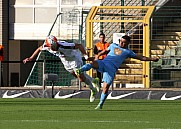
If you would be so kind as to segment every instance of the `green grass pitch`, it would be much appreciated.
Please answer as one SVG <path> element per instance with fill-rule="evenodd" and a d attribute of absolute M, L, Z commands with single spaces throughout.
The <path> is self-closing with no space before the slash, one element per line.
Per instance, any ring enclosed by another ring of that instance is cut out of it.
<path fill-rule="evenodd" d="M 95 110 L 95 108 L 98 103 L 99 99 L 92 103 L 90 103 L 88 99 L 38 99 L 23 98 L 19 99 L 0 99 L 0 129 L 181 129 L 181 101 L 170 101 L 148 100 L 106 100 L 105 104 L 102 110 Z"/>

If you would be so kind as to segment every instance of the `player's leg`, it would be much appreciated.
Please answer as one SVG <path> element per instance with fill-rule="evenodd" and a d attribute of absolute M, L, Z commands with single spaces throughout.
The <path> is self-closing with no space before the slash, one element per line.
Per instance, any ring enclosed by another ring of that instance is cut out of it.
<path fill-rule="evenodd" d="M 99 65 L 97 61 L 94 61 L 88 64 L 83 65 L 80 69 L 76 69 L 76 72 L 75 70 L 76 75 L 78 75 L 79 77 L 80 73 L 81 73 L 85 71 L 87 71 L 91 69 L 91 68 L 98 69 L 99 67 Z"/>
<path fill-rule="evenodd" d="M 97 77 L 98 77 L 100 81 L 99 80 L 99 85 L 101 88 L 102 77 L 102 73 L 98 71 L 96 71 L 97 73 Z"/>
<path fill-rule="evenodd" d="M 90 98 L 90 102 L 93 102 L 94 101 L 96 97 L 95 97 L 97 92 L 101 91 L 100 90 L 99 84 L 99 80 L 97 80 L 97 78 L 94 79 L 89 76 L 90 75 L 84 74 L 85 78 L 85 81 L 84 82 L 88 85 L 91 90 Z M 92 87 L 93 85 L 93 89 Z"/>
<path fill-rule="evenodd" d="M 93 78 L 88 75 L 89 74 L 84 73 L 85 81 L 84 81 L 87 85 L 91 85 L 89 84 L 93 85 L 94 88 L 96 88 L 98 92 L 100 91 L 99 80 L 98 78 Z"/>
<path fill-rule="evenodd" d="M 74 73 L 71 74 L 73 75 L 78 78 L 80 78 L 78 79 L 82 82 L 86 82 L 84 83 L 87 84 L 89 87 L 91 91 L 90 98 L 90 102 L 93 102 L 95 99 L 96 93 L 100 91 L 99 82 L 96 77 L 95 79 L 94 79 L 89 76 L 89 75 L 82 73 L 78 76 Z"/>
<path fill-rule="evenodd" d="M 84 75 L 84 73 L 80 73 L 80 74 L 78 77 L 76 73 L 75 74 L 75 69 L 76 69 L 81 66 L 81 62 L 80 64 L 74 64 L 77 62 L 67 62 L 69 61 L 65 62 L 64 60 L 63 65 L 64 63 L 64 68 L 69 72 L 76 78 L 78 78 L 81 82 L 85 82 L 89 87 L 92 91 L 93 90 L 95 89 L 92 83 L 93 81 L 94 80 L 90 77 Z"/>
<path fill-rule="evenodd" d="M 98 89 L 96 90 L 91 90 L 90 101 L 91 102 L 93 102 L 95 99 L 96 92 L 99 92 L 100 90 L 99 81 L 101 81 L 97 78 L 96 78 L 92 80 L 91 77 L 86 74 L 84 74 L 86 78 L 87 84 L 88 82 L 90 86 L 90 83 L 92 83 L 94 88 Z M 80 78 L 80 75 L 82 72 L 90 70 L 92 68 L 93 68 L 97 69 L 102 67 L 99 67 L 99 64 L 102 62 L 98 61 L 93 61 L 92 63 L 83 65 L 80 69 L 76 69 L 75 71 L 76 75 Z M 102 66 L 101 64 L 100 66 Z"/>
<path fill-rule="evenodd" d="M 61 58 L 60 58 L 64 66 L 64 68 L 76 78 L 78 78 L 81 82 L 85 82 L 86 79 L 83 73 L 80 74 L 80 76 L 76 76 L 78 75 L 74 72 L 75 70 L 76 69 L 77 69 L 82 66 L 82 61 L 80 60 L 70 61 L 64 60 Z"/>
<path fill-rule="evenodd" d="M 85 85 L 86 83 L 89 87 L 91 91 L 90 100 L 90 102 L 93 102 L 95 100 L 95 96 L 97 91 L 96 87 L 94 87 L 93 83 L 93 79 L 89 76 L 88 75 L 84 75 L 84 73 L 80 73 L 80 74 L 78 77 L 76 73 L 75 75 L 75 71 L 71 66 L 73 65 L 71 65 L 67 62 L 66 64 L 64 61 L 64 68 L 69 72 L 76 78 L 78 78 L 81 82 L 85 82 Z"/>
<path fill-rule="evenodd" d="M 83 72 L 81 72 L 78 74 L 76 74 L 76 70 L 82 66 L 82 64 L 80 60 L 75 60 L 71 65 L 74 70 L 72 73 L 73 76 L 77 78 L 82 82 L 86 82 L 84 83 L 87 84 L 89 87 L 91 91 L 90 100 L 90 102 L 93 102 L 95 100 L 95 96 L 97 92 L 99 92 L 100 89 L 98 80 L 96 79 L 91 78 L 91 77 Z"/>
<path fill-rule="evenodd" d="M 92 78 L 83 72 L 82 72 L 78 74 L 76 72 L 77 69 L 81 67 L 83 63 L 82 60 L 77 59 L 77 61 L 76 59 L 73 63 L 72 61 L 70 65 L 73 70 L 72 73 L 73 76 L 77 78 L 82 82 L 84 82 L 88 85 L 91 90 L 94 90 L 94 87 L 92 83 L 93 82 L 93 78 Z"/>
<path fill-rule="evenodd" d="M 94 109 L 102 109 L 104 103 L 108 95 L 108 90 L 110 86 L 111 85 L 109 85 L 105 82 L 103 82 L 103 90 L 100 97 L 100 101 L 96 108 Z"/>
<path fill-rule="evenodd" d="M 98 91 L 96 91 L 97 87 L 95 87 L 94 83 L 94 79 L 93 79 L 89 76 L 87 74 L 81 73 L 80 74 L 78 77 L 77 74 L 76 75 L 75 70 L 81 67 L 83 63 L 82 60 L 81 60 L 78 58 L 77 57 L 74 61 L 70 61 L 64 60 L 61 58 L 60 58 L 63 64 L 65 69 L 69 72 L 76 78 L 77 78 L 82 82 L 84 82 L 88 85 L 92 92 L 94 96 L 96 95 L 94 94 Z M 95 101 L 93 100 L 96 98 L 89 100 L 91 101 Z"/>
<path fill-rule="evenodd" d="M 89 76 L 86 74 L 82 73 L 78 76 L 76 75 L 74 71 L 73 70 L 71 74 L 75 77 L 78 78 L 81 82 L 85 82 L 89 87 L 91 90 L 94 90 L 94 87 L 92 83 L 94 79 Z"/>
<path fill-rule="evenodd" d="M 109 74 L 108 72 L 104 72 L 103 75 L 103 90 L 101 94 L 100 101 L 96 108 L 94 109 L 102 109 L 104 103 L 108 95 L 108 92 L 109 88 L 112 83 L 114 78 L 114 74 Z"/>
<path fill-rule="evenodd" d="M 80 77 L 81 73 L 83 73 L 85 71 L 87 71 L 91 69 L 92 68 L 97 69 L 101 71 L 104 69 L 102 69 L 104 65 L 102 62 L 103 61 L 98 60 L 96 61 L 91 62 L 93 63 L 83 65 L 80 69 L 78 69 L 74 70 L 76 75 L 77 75 L 77 77 L 81 79 L 81 75 Z M 83 82 L 87 81 L 87 83 L 90 83 L 90 81 L 97 90 L 99 93 L 100 88 L 99 81 L 102 81 L 100 80 L 97 78 L 96 77 L 93 81 L 91 78 L 91 77 L 86 74 L 84 74 L 84 78 L 87 78 L 83 80 L 85 81 Z"/>

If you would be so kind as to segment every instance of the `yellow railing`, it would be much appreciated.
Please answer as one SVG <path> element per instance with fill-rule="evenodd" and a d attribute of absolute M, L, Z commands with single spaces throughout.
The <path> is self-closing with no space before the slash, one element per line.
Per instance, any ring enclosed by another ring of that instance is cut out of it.
<path fill-rule="evenodd" d="M 127 30 L 128 31 L 132 29 L 134 33 L 130 34 L 132 38 L 132 45 L 130 44 L 133 48 L 132 49 L 139 52 L 136 53 L 142 54 L 144 56 L 150 56 L 149 51 L 150 37 L 149 35 L 150 18 L 154 10 L 154 6 L 93 6 L 90 11 L 86 20 L 86 47 L 91 48 L 93 48 L 93 41 L 97 40 L 97 36 L 93 35 L 95 34 L 94 29 L 94 23 L 123 23 L 125 28 L 124 29 L 124 30 L 119 29 L 119 25 L 118 27 L 116 26 L 118 29 L 117 31 L 121 32 L 121 31 L 127 34 Z M 149 71 L 149 62 L 142 62 L 143 70 L 143 77 L 142 82 L 144 86 L 144 87 L 149 88 L 149 78 L 150 80 Z M 111 30 L 114 30 L 113 26 L 111 29 L 110 27 L 109 33 L 115 33 Z M 135 46 L 134 42 L 138 43 L 137 47 L 135 49 L 134 44 Z M 90 56 L 94 56 L 92 54 L 92 49 L 90 49 Z M 139 27 L 139 28 L 134 27 L 137 23 Z M 91 70 L 88 74 L 92 75 L 92 71 Z M 136 34 L 137 32 L 139 36 L 135 38 Z M 100 11 L 103 10 L 105 11 Z"/>

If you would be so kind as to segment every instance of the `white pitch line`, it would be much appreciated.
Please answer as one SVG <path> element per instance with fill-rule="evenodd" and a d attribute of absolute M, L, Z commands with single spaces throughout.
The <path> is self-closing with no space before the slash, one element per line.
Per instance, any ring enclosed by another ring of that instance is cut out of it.
<path fill-rule="evenodd" d="M 88 121 L 84 121 L 78 120 L 79 121 L 74 120 L 72 121 L 68 121 L 54 120 L 0 120 L 0 121 L 4 122 L 2 121 L 7 122 L 45 122 L 60 123 L 128 123 L 132 122 L 137 123 L 151 123 L 148 121 L 105 121 L 107 120 L 103 121 L 90 121 L 92 120 Z"/>
<path fill-rule="evenodd" d="M 144 121 L 105 121 L 107 120 L 103 121 L 91 121 L 93 120 L 87 121 L 80 121 L 82 120 L 76 121 L 77 120 L 69 121 L 54 120 L 0 120 L 2 122 L 24 122 L 31 123 L 42 122 L 57 123 L 142 123 L 140 124 L 144 123 L 148 123 L 146 124 L 151 123 L 165 123 L 163 122 L 158 122 Z M 179 122 L 170 122 L 168 123 L 175 124 L 181 124 L 181 122 L 177 121 Z"/>

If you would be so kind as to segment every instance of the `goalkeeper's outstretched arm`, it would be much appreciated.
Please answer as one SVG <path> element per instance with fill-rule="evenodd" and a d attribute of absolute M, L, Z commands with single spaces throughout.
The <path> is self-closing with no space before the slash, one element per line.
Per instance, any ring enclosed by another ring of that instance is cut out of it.
<path fill-rule="evenodd" d="M 42 50 L 43 47 L 41 46 L 37 48 L 34 52 L 29 58 L 25 58 L 23 61 L 24 65 L 27 61 L 32 61 L 35 56 L 39 54 L 38 53 Z"/>

